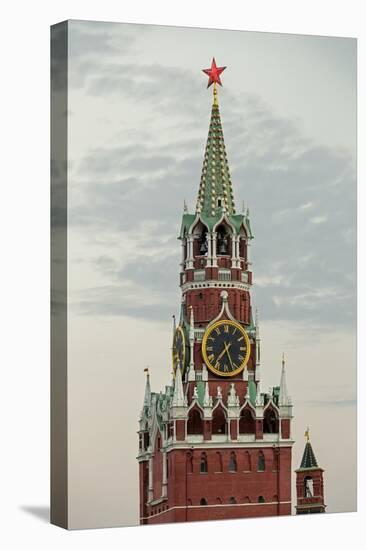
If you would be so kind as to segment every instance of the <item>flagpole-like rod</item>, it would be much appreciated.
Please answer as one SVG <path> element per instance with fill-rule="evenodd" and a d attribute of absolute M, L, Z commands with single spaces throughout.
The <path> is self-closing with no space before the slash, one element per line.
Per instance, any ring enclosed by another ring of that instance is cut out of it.
<path fill-rule="evenodd" d="M 217 87 L 216 80 L 213 85 L 213 105 L 218 105 L 217 94 Z"/>

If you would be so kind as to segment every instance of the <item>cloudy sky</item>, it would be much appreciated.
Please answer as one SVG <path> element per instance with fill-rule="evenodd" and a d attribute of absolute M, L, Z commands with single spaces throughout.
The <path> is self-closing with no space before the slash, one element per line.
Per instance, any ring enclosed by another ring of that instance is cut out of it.
<path fill-rule="evenodd" d="M 180 295 L 178 285 L 180 246 L 177 240 L 184 198 L 194 210 L 209 121 L 212 97 L 201 69 L 209 66 L 214 55 L 219 65 L 227 65 L 218 97 L 236 204 L 249 206 L 254 237 L 251 249 L 254 276 L 253 303 L 259 308 L 262 342 L 262 387 L 278 385 L 282 351 L 286 352 L 289 388 L 294 402 L 294 469 L 299 466 L 304 444 L 303 432 L 309 424 L 314 451 L 325 472 L 326 500 L 329 512 L 354 510 L 356 505 L 356 325 L 356 253 L 356 43 L 353 39 L 72 21 L 69 25 L 69 274 L 70 499 L 70 519 L 73 526 L 132 525 L 138 523 L 137 421 L 144 390 L 143 367 L 150 366 L 153 390 L 158 391 L 170 380 L 171 315 L 179 310 Z"/>

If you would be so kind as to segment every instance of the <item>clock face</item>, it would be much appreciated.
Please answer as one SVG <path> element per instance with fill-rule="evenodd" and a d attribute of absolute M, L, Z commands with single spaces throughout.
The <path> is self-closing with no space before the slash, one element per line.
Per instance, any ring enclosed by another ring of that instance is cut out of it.
<path fill-rule="evenodd" d="M 180 325 L 176 330 L 174 335 L 173 342 L 173 347 L 172 351 L 173 357 L 173 367 L 174 373 L 180 361 L 182 372 L 183 374 L 184 370 L 186 357 L 186 341 L 184 331 Z"/>
<path fill-rule="evenodd" d="M 247 334 L 241 325 L 233 321 L 225 320 L 221 320 L 216 322 L 208 328 L 203 338 L 202 345 L 202 351 L 204 360 L 207 366 L 211 371 L 220 376 L 234 376 L 244 369 L 249 359 L 250 353 L 250 341 Z"/>

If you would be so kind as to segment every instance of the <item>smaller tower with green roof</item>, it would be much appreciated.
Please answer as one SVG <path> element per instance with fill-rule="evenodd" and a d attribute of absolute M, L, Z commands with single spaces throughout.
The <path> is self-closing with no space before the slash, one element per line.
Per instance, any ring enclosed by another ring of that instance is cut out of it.
<path fill-rule="evenodd" d="M 296 471 L 296 489 L 297 497 L 296 514 L 324 513 L 326 506 L 324 502 L 324 494 L 323 469 L 319 467 L 310 441 L 309 429 L 308 427 L 305 433 L 306 442 L 300 466 Z"/>

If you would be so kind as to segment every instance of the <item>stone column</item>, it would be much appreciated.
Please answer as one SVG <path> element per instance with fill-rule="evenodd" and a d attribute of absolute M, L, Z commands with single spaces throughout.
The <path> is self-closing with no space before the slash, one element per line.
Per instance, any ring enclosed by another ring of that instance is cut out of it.
<path fill-rule="evenodd" d="M 233 233 L 232 235 L 232 247 L 231 266 L 232 268 L 236 268 L 238 263 L 237 256 L 237 235 L 236 237 Z"/>
<path fill-rule="evenodd" d="M 208 246 L 207 257 L 207 262 L 206 266 L 209 267 L 212 265 L 212 233 L 207 233 L 207 242 Z"/>
<path fill-rule="evenodd" d="M 185 246 L 187 241 L 184 239 L 183 238 L 181 245 L 182 243 L 181 254 L 181 265 L 182 271 L 184 271 L 185 265 Z"/>
<path fill-rule="evenodd" d="M 217 234 L 218 233 L 214 232 L 212 234 L 212 267 L 217 267 Z"/>

